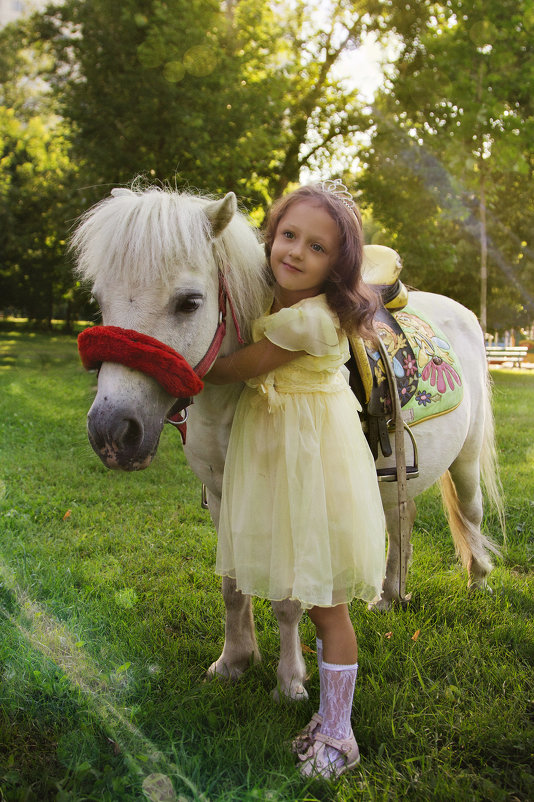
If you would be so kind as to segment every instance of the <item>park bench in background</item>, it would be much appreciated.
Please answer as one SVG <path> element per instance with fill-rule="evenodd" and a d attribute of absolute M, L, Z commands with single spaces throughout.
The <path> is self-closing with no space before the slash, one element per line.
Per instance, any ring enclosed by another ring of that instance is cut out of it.
<path fill-rule="evenodd" d="M 525 346 L 486 346 L 486 355 L 489 364 L 498 364 L 511 363 L 513 367 L 521 367 L 529 348 Z"/>

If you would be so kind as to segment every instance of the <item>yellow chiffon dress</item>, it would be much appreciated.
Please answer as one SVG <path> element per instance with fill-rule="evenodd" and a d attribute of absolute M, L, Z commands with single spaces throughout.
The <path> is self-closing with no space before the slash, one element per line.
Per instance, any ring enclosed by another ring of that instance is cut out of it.
<path fill-rule="evenodd" d="M 355 596 L 371 602 L 380 596 L 385 567 L 385 523 L 373 459 L 361 427 L 358 403 L 339 368 L 348 360 L 348 342 L 324 295 L 319 295 L 255 320 L 252 333 L 255 342 L 265 337 L 282 348 L 307 353 L 265 375 L 247 381 L 237 405 L 225 466 L 216 565 L 216 573 L 234 578 L 241 592 L 273 600 L 296 599 L 306 608 L 347 603 Z"/>

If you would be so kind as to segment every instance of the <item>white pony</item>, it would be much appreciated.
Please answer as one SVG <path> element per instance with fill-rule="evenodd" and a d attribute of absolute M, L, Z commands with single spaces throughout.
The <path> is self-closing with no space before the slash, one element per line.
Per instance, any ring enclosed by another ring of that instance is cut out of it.
<path fill-rule="evenodd" d="M 136 330 L 167 344 L 195 366 L 207 353 L 218 325 L 219 271 L 222 271 L 241 331 L 247 337 L 250 322 L 264 311 L 269 294 L 264 275 L 264 256 L 253 228 L 238 210 L 233 192 L 219 201 L 154 188 L 143 190 L 118 189 L 85 214 L 73 236 L 79 274 L 93 284 L 93 294 L 100 306 L 104 325 Z M 478 322 L 471 312 L 445 296 L 413 291 L 409 305 L 443 330 L 460 359 L 464 378 L 464 396 L 459 406 L 445 415 L 417 424 L 416 435 L 419 453 L 419 477 L 409 481 L 408 517 L 411 529 L 416 512 L 413 498 L 439 480 L 455 545 L 468 572 L 470 588 L 483 588 L 492 565 L 487 552 L 496 548 L 481 532 L 482 509 L 481 474 L 490 497 L 499 507 L 493 424 L 483 339 Z M 99 374 L 97 395 L 88 414 L 88 433 L 93 448 L 107 467 L 131 470 L 146 469 L 155 454 L 162 428 L 175 401 L 154 378 L 112 361 L 104 361 Z M 185 453 L 192 469 L 206 487 L 211 518 L 217 528 L 224 461 L 233 415 L 241 385 L 218 386 L 207 384 L 190 408 Z M 237 591 L 233 579 L 223 578 L 222 587 L 226 613 L 224 649 L 208 673 L 236 679 L 252 661 L 260 659 L 254 628 L 251 599 Z M 302 612 L 297 601 L 272 602 L 280 630 L 280 658 L 277 672 L 278 692 L 292 699 L 306 698 L 304 665 L 297 628 Z M 381 484 L 388 534 L 387 570 L 378 609 L 385 609 L 405 596 L 400 582 L 399 532 L 396 485 Z M 220 351 L 223 356 L 239 347 L 235 327 L 229 323 Z M 392 465 L 391 460 L 379 459 L 378 468 Z M 404 577 L 410 554 L 406 552 L 402 573 Z"/>

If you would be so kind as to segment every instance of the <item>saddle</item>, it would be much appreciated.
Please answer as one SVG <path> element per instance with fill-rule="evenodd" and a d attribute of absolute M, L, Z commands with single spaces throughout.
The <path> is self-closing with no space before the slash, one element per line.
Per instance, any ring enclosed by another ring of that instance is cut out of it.
<path fill-rule="evenodd" d="M 362 425 L 375 461 L 379 455 L 379 447 L 384 457 L 389 457 L 393 452 L 389 434 L 395 429 L 395 418 L 399 419 L 411 440 L 413 452 L 413 464 L 406 466 L 407 479 L 418 476 L 416 441 L 410 427 L 427 418 L 443 414 L 455 408 L 461 401 L 463 390 L 458 361 L 444 335 L 430 322 L 409 307 L 408 291 L 398 277 L 403 266 L 397 253 L 389 247 L 370 245 L 364 248 L 363 278 L 380 296 L 382 304 L 375 317 L 375 326 L 379 339 L 377 344 L 365 342 L 359 337 L 349 337 L 350 357 L 348 364 L 350 386 L 362 407 Z M 397 481 L 396 468 L 377 469 L 379 481 Z M 391 395 L 395 386 L 399 402 Z"/>
<path fill-rule="evenodd" d="M 392 448 L 388 428 L 392 415 L 393 407 L 391 395 L 388 388 L 382 386 L 385 375 L 383 358 L 376 345 L 364 342 L 361 337 L 353 336 L 349 338 L 350 358 L 346 365 L 349 372 L 349 384 L 362 408 L 360 415 L 363 429 L 375 460 L 377 460 L 379 445 L 383 456 L 388 457 L 392 455 Z M 396 252 L 384 246 L 376 245 L 369 245 L 364 247 L 364 259 L 362 267 L 363 278 L 380 296 L 382 304 L 375 317 L 375 324 L 380 320 L 389 325 L 397 332 L 403 333 L 389 310 L 405 308 L 408 298 L 408 291 L 399 278 L 402 265 L 400 258 Z"/>

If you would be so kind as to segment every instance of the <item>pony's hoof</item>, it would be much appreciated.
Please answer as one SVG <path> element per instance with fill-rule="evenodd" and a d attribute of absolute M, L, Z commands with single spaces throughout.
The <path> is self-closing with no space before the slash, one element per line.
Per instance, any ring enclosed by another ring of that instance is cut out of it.
<path fill-rule="evenodd" d="M 493 591 L 491 587 L 487 584 L 487 580 L 484 578 L 480 578 L 468 581 L 468 593 L 471 595 L 480 592 L 485 593 L 489 595 L 493 595 Z"/>
<path fill-rule="evenodd" d="M 299 702 L 308 700 L 308 694 L 303 684 L 299 682 L 291 682 L 289 687 L 283 687 L 279 685 L 273 690 L 271 694 L 274 701 L 278 703 L 284 701 L 295 702 Z"/>
<path fill-rule="evenodd" d="M 383 613 L 387 612 L 391 609 L 392 605 L 392 601 L 390 599 L 382 598 L 376 603 L 368 603 L 368 610 L 374 612 Z"/>
<path fill-rule="evenodd" d="M 400 606 L 403 610 L 407 610 L 413 594 L 409 593 L 401 597 L 399 594 L 395 594 L 393 598 L 384 596 L 377 602 L 368 604 L 368 610 L 382 613 L 390 611 L 394 605 Z"/>
<path fill-rule="evenodd" d="M 216 679 L 231 682 L 237 682 L 245 671 L 235 666 L 231 667 L 219 660 L 211 664 L 206 673 L 205 678 L 206 682 Z"/>

